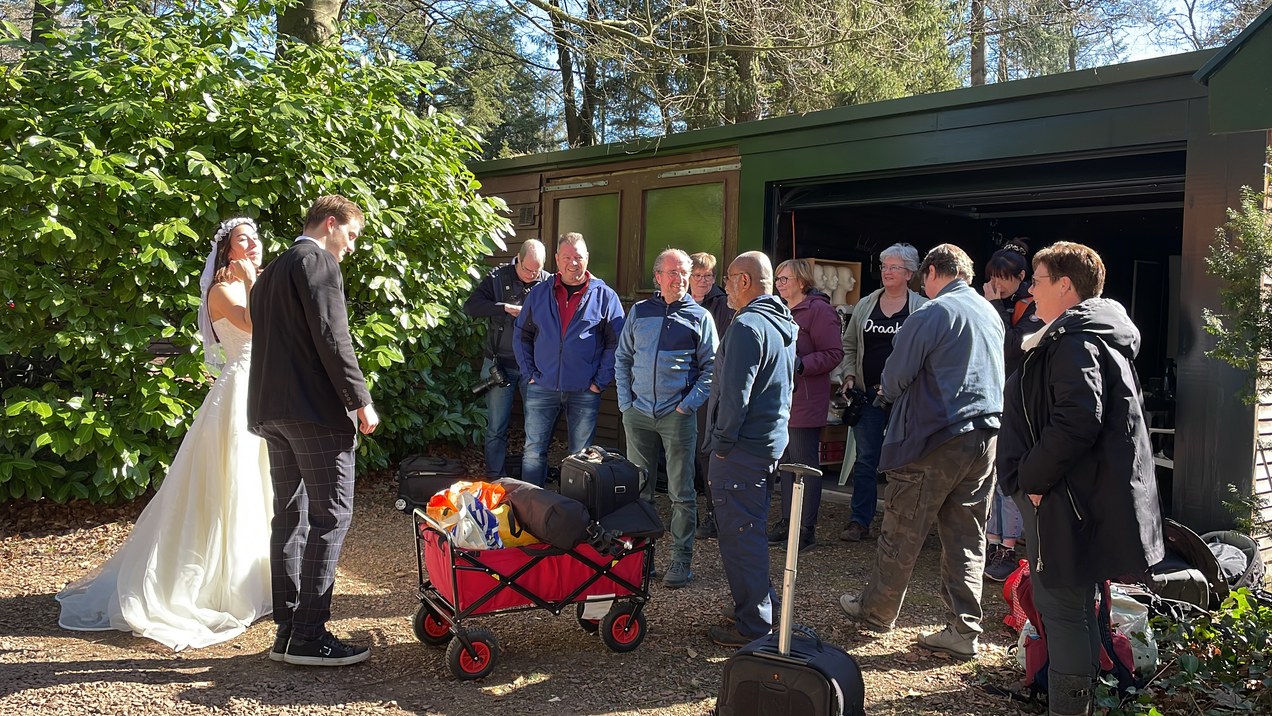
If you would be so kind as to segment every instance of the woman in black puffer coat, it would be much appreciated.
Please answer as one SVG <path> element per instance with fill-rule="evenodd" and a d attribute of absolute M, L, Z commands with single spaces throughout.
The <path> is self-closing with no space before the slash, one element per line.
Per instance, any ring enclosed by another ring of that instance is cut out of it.
<path fill-rule="evenodd" d="M 1012 496 L 1020 507 L 1031 567 L 1035 602 L 1047 629 L 1049 658 L 1049 709 L 1052 716 L 1088 714 L 1093 680 L 1098 671 L 1099 631 L 1093 602 L 1097 581 L 1124 575 L 1139 575 L 1163 557 L 1162 523 L 1153 462 L 1138 380 L 1132 362 L 1140 346 L 1140 335 L 1120 304 L 1101 297 L 1105 269 L 1097 252 L 1079 244 L 1060 242 L 1034 255 L 1034 306 L 1047 326 L 1025 343 L 1026 353 L 1018 372 L 1007 381 L 1002 429 L 999 434 L 997 468 L 1004 492 Z"/>

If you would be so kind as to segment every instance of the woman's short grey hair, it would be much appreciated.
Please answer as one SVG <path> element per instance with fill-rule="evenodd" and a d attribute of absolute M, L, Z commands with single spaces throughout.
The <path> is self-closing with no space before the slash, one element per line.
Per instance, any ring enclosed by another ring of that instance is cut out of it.
<path fill-rule="evenodd" d="M 918 271 L 919 261 L 919 256 L 916 248 L 909 244 L 905 243 L 897 243 L 883 250 L 879 256 L 881 262 L 891 258 L 899 259 L 902 262 L 906 269 L 914 273 Z"/>

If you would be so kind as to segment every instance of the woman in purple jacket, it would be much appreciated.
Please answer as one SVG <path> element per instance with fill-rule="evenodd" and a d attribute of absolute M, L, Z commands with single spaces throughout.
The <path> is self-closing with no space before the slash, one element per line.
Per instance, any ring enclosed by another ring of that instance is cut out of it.
<path fill-rule="evenodd" d="M 811 261 L 804 259 L 793 259 L 781 263 L 776 269 L 775 288 L 790 310 L 799 328 L 796 346 L 796 371 L 788 432 L 789 441 L 783 461 L 818 466 L 820 433 L 826 422 L 831 392 L 830 372 L 837 367 L 843 356 L 839 318 L 825 294 L 818 291 L 814 281 Z M 801 518 L 799 546 L 800 551 L 815 544 L 815 528 L 821 497 L 821 478 L 805 478 L 807 490 Z M 770 544 L 782 544 L 787 538 L 793 475 L 782 473 L 782 518 L 769 533 Z"/>

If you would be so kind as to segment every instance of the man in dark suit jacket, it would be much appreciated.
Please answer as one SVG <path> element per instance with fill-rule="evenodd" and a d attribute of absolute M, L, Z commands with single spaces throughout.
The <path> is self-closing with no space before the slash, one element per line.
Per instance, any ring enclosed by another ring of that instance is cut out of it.
<path fill-rule="evenodd" d="M 352 517 L 356 436 L 353 412 L 362 434 L 371 434 L 380 423 L 352 348 L 340 262 L 352 250 L 365 222 L 361 209 L 341 195 L 321 196 L 307 213 L 304 234 L 265 269 L 255 284 L 250 310 L 254 327 L 254 344 L 249 383 L 248 417 L 252 432 L 267 440 L 275 498 L 270 550 L 276 639 L 269 655 L 272 660 L 301 665 L 341 666 L 367 660 L 370 648 L 343 643 L 326 630 L 338 558 Z"/>

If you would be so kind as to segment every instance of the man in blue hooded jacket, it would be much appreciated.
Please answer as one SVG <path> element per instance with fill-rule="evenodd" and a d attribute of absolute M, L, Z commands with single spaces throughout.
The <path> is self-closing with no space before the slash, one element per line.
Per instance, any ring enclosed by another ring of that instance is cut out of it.
<path fill-rule="evenodd" d="M 601 393 L 614 381 L 615 352 L 625 315 L 617 293 L 587 270 L 588 250 L 582 234 L 572 232 L 561 235 L 555 257 L 557 273 L 534 287 L 526 297 L 514 328 L 513 346 L 518 365 L 527 383 L 522 480 L 541 486 L 546 482 L 548 448 L 561 410 L 566 412 L 570 453 L 578 452 L 593 443 Z"/>
<path fill-rule="evenodd" d="M 672 503 L 671 535 L 673 542 L 671 564 L 663 579 L 664 586 L 675 589 L 686 586 L 692 579 L 691 565 L 696 519 L 696 493 L 694 485 L 694 463 L 697 441 L 696 413 L 708 398 L 717 344 L 714 319 L 688 294 L 691 259 L 683 250 L 667 249 L 655 261 L 655 279 L 660 291 L 655 297 L 636 303 L 627 315 L 616 354 L 616 380 L 619 406 L 626 435 L 629 459 L 652 475 L 656 474 L 660 444 L 666 452 L 668 495 Z M 653 500 L 654 484 L 652 478 L 645 487 L 645 498 Z"/>
<path fill-rule="evenodd" d="M 721 558 L 732 596 L 733 620 L 708 629 L 708 637 L 718 645 L 736 649 L 772 630 L 775 597 L 770 579 L 766 524 L 770 501 L 769 479 L 786 447 L 795 367 L 795 344 L 798 328 L 785 304 L 772 293 L 774 276 L 770 259 L 760 252 L 747 252 L 734 259 L 725 276 L 725 289 L 736 314 L 717 352 L 708 409 L 708 447 L 711 453 L 708 479 L 716 520 Z"/>

